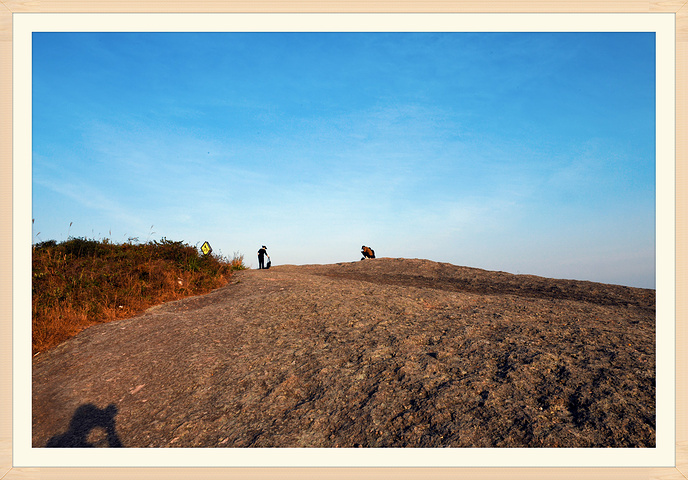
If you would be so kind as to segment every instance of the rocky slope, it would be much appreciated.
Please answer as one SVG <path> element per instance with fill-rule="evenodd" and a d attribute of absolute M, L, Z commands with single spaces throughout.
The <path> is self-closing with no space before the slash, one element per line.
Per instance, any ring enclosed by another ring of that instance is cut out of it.
<path fill-rule="evenodd" d="M 655 290 L 493 272 L 422 260 L 383 258 L 335 265 L 285 266 L 238 272 L 231 284 L 207 295 L 161 305 L 137 317 L 92 327 L 33 361 L 33 446 L 224 447 L 649 447 L 655 446 Z"/>

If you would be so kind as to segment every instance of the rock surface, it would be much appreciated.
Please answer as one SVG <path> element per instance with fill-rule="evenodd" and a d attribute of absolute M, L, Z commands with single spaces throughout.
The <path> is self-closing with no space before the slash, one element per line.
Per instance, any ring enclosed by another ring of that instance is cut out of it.
<path fill-rule="evenodd" d="M 206 295 L 164 304 L 134 318 L 94 326 L 33 360 L 33 446 L 229 447 L 655 447 L 655 290 L 492 272 L 423 260 L 381 258 L 333 265 L 283 266 L 238 272 L 229 285 Z"/>

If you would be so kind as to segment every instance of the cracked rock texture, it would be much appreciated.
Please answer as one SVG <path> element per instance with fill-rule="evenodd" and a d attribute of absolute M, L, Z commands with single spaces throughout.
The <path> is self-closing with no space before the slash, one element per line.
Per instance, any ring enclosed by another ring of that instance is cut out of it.
<path fill-rule="evenodd" d="M 235 273 L 230 284 L 211 293 L 158 306 L 137 317 L 91 327 L 56 348 L 33 358 L 33 446 L 219 447 L 655 447 L 655 290 L 509 274 L 414 259 L 381 258 L 333 265 L 284 266 Z"/>

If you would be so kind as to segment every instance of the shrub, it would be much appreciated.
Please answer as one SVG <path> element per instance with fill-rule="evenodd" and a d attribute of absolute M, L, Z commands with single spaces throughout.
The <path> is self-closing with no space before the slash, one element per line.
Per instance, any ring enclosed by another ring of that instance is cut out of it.
<path fill-rule="evenodd" d="M 99 241 L 82 238 L 70 238 L 61 244 L 51 239 L 33 246 L 32 319 L 34 353 L 51 348 L 91 325 L 135 315 L 155 304 L 208 292 L 227 283 L 232 271 L 246 268 L 243 264 L 243 257 L 236 254 L 231 261 L 215 255 L 201 255 L 197 249 L 182 242 L 164 239 L 143 244 L 128 243 L 114 244 L 107 240 Z"/>

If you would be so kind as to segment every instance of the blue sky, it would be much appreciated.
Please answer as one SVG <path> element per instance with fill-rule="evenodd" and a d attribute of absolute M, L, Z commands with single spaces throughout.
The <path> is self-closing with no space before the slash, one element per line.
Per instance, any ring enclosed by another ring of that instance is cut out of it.
<path fill-rule="evenodd" d="M 274 265 L 358 261 L 361 244 L 372 246 L 378 256 L 422 258 L 485 269 L 655 288 L 655 35 L 651 33 L 33 33 L 32 217 L 34 241 L 72 237 L 108 238 L 115 242 L 169 239 L 199 245 L 208 240 L 216 253 L 230 257 L 237 251 L 255 268 L 257 248 L 266 244 Z"/>

